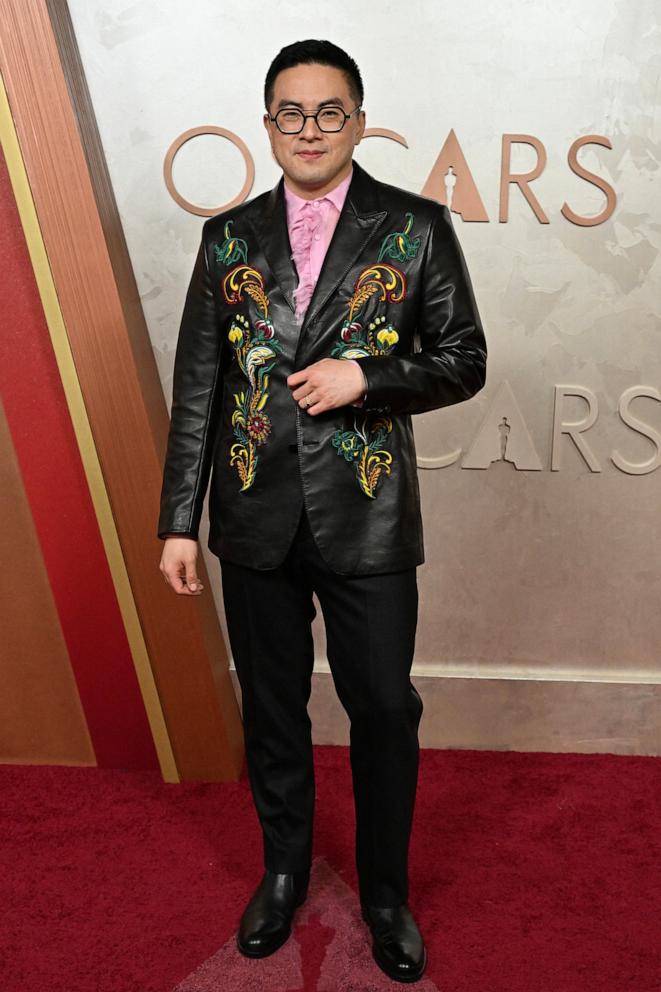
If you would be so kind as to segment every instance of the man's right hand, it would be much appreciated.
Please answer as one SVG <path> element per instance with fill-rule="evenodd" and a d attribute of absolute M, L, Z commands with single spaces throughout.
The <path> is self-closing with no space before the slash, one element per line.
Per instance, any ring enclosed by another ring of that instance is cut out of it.
<path fill-rule="evenodd" d="M 165 539 L 164 546 L 159 567 L 164 579 L 173 589 L 177 594 L 190 595 L 199 595 L 204 587 L 197 577 L 196 564 L 198 549 L 198 542 L 191 538 L 173 536 Z"/>

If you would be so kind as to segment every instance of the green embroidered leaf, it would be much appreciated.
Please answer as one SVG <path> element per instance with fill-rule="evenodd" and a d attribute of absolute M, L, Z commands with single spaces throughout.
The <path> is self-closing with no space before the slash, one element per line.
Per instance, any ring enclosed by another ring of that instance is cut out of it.
<path fill-rule="evenodd" d="M 351 462 L 360 455 L 361 445 L 359 437 L 354 431 L 347 431 L 343 432 L 338 430 L 334 434 L 332 438 L 332 445 L 336 448 L 338 455 L 342 455 L 348 462 Z"/>
<path fill-rule="evenodd" d="M 416 257 L 421 243 L 421 236 L 413 240 L 409 236 L 413 225 L 414 217 L 413 213 L 407 213 L 405 226 L 403 231 L 389 234 L 383 241 L 377 261 L 380 261 L 387 256 L 396 261 L 403 262 Z"/>
<path fill-rule="evenodd" d="M 242 261 L 247 264 L 247 244 L 245 240 L 231 236 L 231 230 L 232 220 L 228 220 L 224 228 L 225 239 L 221 245 L 215 245 L 215 252 L 217 261 L 228 266 Z"/>

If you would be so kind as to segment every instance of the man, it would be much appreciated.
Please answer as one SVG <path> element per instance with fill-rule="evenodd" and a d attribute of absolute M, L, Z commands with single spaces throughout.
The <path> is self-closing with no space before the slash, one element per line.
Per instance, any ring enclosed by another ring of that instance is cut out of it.
<path fill-rule="evenodd" d="M 165 540 L 160 569 L 177 594 L 200 595 L 196 570 L 198 528 L 209 477 L 209 548 L 220 558 L 228 633 L 240 685 L 249 778 L 263 833 L 265 873 L 241 917 L 236 942 L 243 953 L 257 958 L 274 952 L 289 936 L 294 911 L 306 898 L 311 860 L 314 783 L 310 720 L 307 711 L 314 657 L 311 629 L 316 592 L 324 615 L 328 658 L 336 689 L 350 720 L 350 752 L 356 819 L 356 857 L 362 914 L 371 931 L 373 956 L 386 975 L 401 981 L 418 980 L 426 966 L 426 947 L 409 907 L 407 858 L 418 773 L 418 728 L 423 704 L 410 679 L 418 609 L 416 566 L 425 560 L 411 415 L 466 400 L 480 390 L 485 382 L 486 344 L 469 277 L 446 206 L 375 180 L 352 159 L 364 132 L 363 85 L 356 62 L 330 42 L 308 40 L 288 46 L 276 56 L 266 76 L 264 125 L 283 176 L 274 189 L 205 222 L 180 328 L 174 368 L 172 412 L 157 533 Z"/>

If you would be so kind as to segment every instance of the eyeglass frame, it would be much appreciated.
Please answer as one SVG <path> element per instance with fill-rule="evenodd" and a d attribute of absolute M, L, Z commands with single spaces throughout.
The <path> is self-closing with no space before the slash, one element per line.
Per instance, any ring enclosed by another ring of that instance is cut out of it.
<path fill-rule="evenodd" d="M 277 128 L 280 133 L 288 135 L 294 135 L 302 133 L 305 127 L 307 117 L 314 117 L 316 125 L 320 132 L 325 134 L 334 133 L 341 133 L 345 126 L 347 121 L 353 114 L 362 109 L 362 105 L 359 105 L 349 113 L 344 112 L 342 107 L 336 104 L 329 104 L 319 108 L 314 112 L 305 112 L 297 107 L 282 107 L 273 117 L 267 110 L 266 115 L 270 122 L 275 123 Z M 332 107 L 344 113 L 344 120 L 341 127 L 337 130 L 325 131 L 319 126 L 318 116 L 322 111 L 327 110 Z M 277 122 L 277 118 L 279 114 L 288 110 L 295 110 L 303 116 L 303 123 L 298 131 L 283 131 Z"/>

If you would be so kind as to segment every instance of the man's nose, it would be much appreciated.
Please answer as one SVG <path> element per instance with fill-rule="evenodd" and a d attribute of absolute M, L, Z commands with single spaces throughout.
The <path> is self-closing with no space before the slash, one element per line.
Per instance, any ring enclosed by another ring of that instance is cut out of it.
<path fill-rule="evenodd" d="M 320 136 L 320 131 L 313 116 L 307 116 L 304 121 L 304 125 L 301 134 L 304 138 L 314 138 Z"/>

